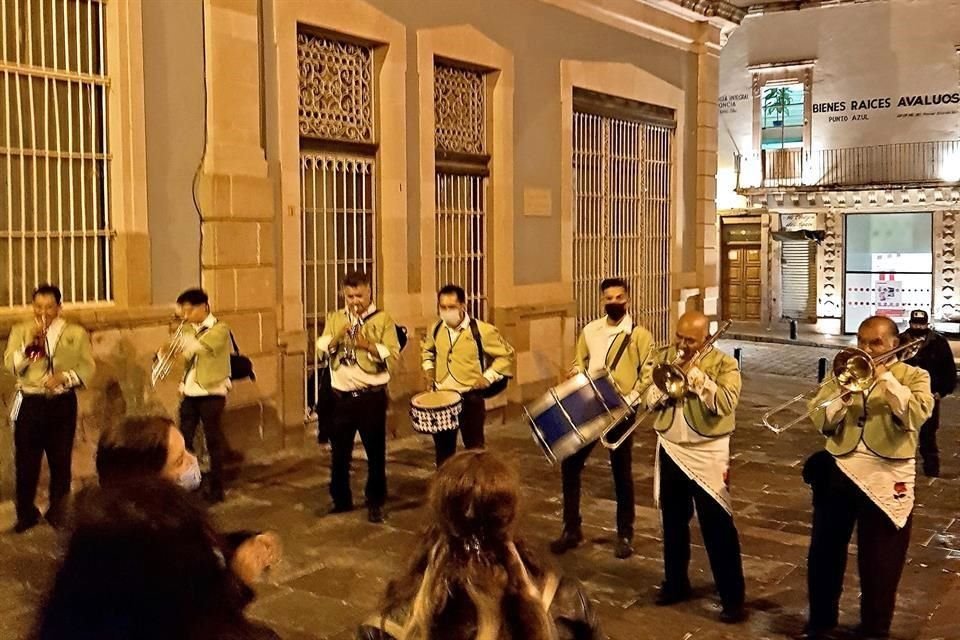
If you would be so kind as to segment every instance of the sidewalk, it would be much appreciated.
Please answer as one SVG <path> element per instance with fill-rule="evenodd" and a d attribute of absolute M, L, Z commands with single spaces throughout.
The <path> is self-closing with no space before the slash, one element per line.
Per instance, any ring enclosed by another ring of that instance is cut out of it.
<path fill-rule="evenodd" d="M 826 335 L 814 331 L 812 325 L 799 324 L 797 339 L 791 339 L 789 333 L 789 324 L 779 323 L 766 327 L 759 323 L 735 321 L 730 328 L 724 335 L 724 339 L 751 342 L 774 343 L 813 347 L 819 347 L 836 349 L 855 344 L 855 335 Z"/>

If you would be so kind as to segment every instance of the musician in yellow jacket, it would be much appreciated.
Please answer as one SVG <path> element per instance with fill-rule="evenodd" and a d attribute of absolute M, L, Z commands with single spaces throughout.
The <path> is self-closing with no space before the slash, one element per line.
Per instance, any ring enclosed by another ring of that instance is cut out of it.
<path fill-rule="evenodd" d="M 668 400 L 660 389 L 652 383 L 652 373 L 645 381 L 645 405 L 654 411 L 654 426 L 658 440 L 654 483 L 655 501 L 660 507 L 663 532 L 664 581 L 656 603 L 662 607 L 688 599 L 691 595 L 688 573 L 690 557 L 690 523 L 695 507 L 714 578 L 722 603 L 721 622 L 735 623 L 745 619 L 744 601 L 745 589 L 738 532 L 734 524 L 728 480 L 730 437 L 735 428 L 735 412 L 741 392 L 741 377 L 736 360 L 708 343 L 710 337 L 708 317 L 699 312 L 687 312 L 678 319 L 675 345 L 657 357 L 657 364 L 673 363 L 684 370 L 688 386 L 686 394 L 678 400 Z"/>
<path fill-rule="evenodd" d="M 466 449 L 484 448 L 485 396 L 505 386 L 506 380 L 514 375 L 515 351 L 506 341 L 495 326 L 469 316 L 466 306 L 466 294 L 462 287 L 450 284 L 438 290 L 439 321 L 429 329 L 421 345 L 421 362 L 427 388 L 458 391 L 463 397 L 458 430 L 444 431 L 433 434 L 437 468 L 456 452 L 458 431 Z"/>
<path fill-rule="evenodd" d="M 571 374 L 584 373 L 593 375 L 609 369 L 618 389 L 630 404 L 638 402 L 644 370 L 649 367 L 653 349 L 653 339 L 651 333 L 643 327 L 635 324 L 628 312 L 629 298 L 629 286 L 624 280 L 617 278 L 604 279 L 600 286 L 604 316 L 586 325 L 578 338 L 575 361 Z M 610 462 L 614 479 L 617 507 L 617 541 L 614 554 L 618 558 L 626 558 L 633 554 L 632 544 L 635 515 L 632 457 L 633 437 L 631 434 L 619 448 L 610 451 Z M 583 538 L 580 512 L 581 474 L 587 459 L 596 445 L 595 441 L 561 462 L 561 469 L 564 506 L 563 511 L 563 529 L 559 538 L 553 541 L 550 546 L 552 553 L 561 554 L 579 545 Z"/>
<path fill-rule="evenodd" d="M 920 429 L 935 407 L 928 372 L 900 361 L 876 364 L 874 382 L 865 393 L 841 394 L 835 381 L 824 386 L 810 403 L 814 425 L 826 437 L 825 450 L 811 456 L 804 468 L 804 478 L 812 487 L 814 512 L 808 561 L 809 637 L 819 637 L 837 626 L 849 541 L 856 525 L 861 596 L 860 600 L 861 630 L 866 637 L 887 637 L 893 617 L 897 588 L 906 557 L 911 531 L 916 469 L 915 459 Z M 858 347 L 874 358 L 899 346 L 898 327 L 889 317 L 873 316 L 861 323 L 857 333 Z"/>
<path fill-rule="evenodd" d="M 21 533 L 37 525 L 41 516 L 34 503 L 40 473 L 42 457 L 46 453 L 50 474 L 50 504 L 45 518 L 55 527 L 63 524 L 65 504 L 70 492 L 72 469 L 71 462 L 76 429 L 77 407 L 76 390 L 89 383 L 95 368 L 89 335 L 81 326 L 65 321 L 61 316 L 62 293 L 55 285 L 42 285 L 33 292 L 33 318 L 14 326 L 9 336 L 4 356 L 4 367 L 17 378 L 17 392 L 11 417 L 14 424 L 16 503 L 17 521 L 13 531 Z"/>
<path fill-rule="evenodd" d="M 355 436 L 359 433 L 367 458 L 368 471 L 365 494 L 369 522 L 384 523 L 384 506 L 387 493 L 386 462 L 386 412 L 389 399 L 387 389 L 391 373 L 399 358 L 400 346 L 396 325 L 388 312 L 378 309 L 373 299 L 370 276 L 364 272 L 351 270 L 342 280 L 344 307 L 327 314 L 322 335 L 317 339 L 316 347 L 319 357 L 329 359 L 333 404 L 333 422 L 330 435 L 331 453 L 331 471 L 330 492 L 333 503 L 330 514 L 353 511 L 350 471 Z"/>

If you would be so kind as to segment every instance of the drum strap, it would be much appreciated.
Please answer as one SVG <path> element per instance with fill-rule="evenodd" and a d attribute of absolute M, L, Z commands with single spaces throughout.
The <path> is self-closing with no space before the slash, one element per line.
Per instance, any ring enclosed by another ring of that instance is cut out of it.
<path fill-rule="evenodd" d="M 609 368 L 611 372 L 615 371 L 625 351 L 628 344 L 632 338 L 632 334 L 623 334 L 624 338 Z"/>
<path fill-rule="evenodd" d="M 472 336 L 477 346 L 479 365 L 482 372 L 486 370 L 486 359 L 484 349 L 483 351 L 482 339 L 476 319 L 471 317 L 469 323 Z M 443 325 L 443 321 L 439 321 L 435 326 L 433 330 L 433 337 L 435 342 L 438 334 Z"/>

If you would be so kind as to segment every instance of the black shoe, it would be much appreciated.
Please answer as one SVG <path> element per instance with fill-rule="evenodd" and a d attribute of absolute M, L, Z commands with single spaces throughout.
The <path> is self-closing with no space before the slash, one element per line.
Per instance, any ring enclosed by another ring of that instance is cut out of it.
<path fill-rule="evenodd" d="M 552 553 L 558 555 L 562 555 L 567 551 L 576 548 L 583 540 L 582 528 L 578 527 L 574 529 L 569 529 L 565 527 L 562 532 L 559 538 L 551 542 L 549 546 Z"/>
<path fill-rule="evenodd" d="M 379 506 L 372 506 L 368 508 L 368 521 L 372 523 L 383 523 L 385 519 L 383 507 Z"/>
<path fill-rule="evenodd" d="M 58 510 L 59 511 L 48 511 L 44 518 L 53 528 L 58 530 L 64 528 L 66 524 L 66 519 L 62 512 Z"/>
<path fill-rule="evenodd" d="M 808 622 L 804 628 L 802 637 L 806 640 L 825 640 L 837 625 L 837 621 L 831 624 L 813 624 Z"/>
<path fill-rule="evenodd" d="M 340 504 L 334 503 L 326 512 L 324 515 L 333 515 L 347 513 L 352 512 L 354 509 L 353 505 L 349 503 L 344 504 Z"/>
<path fill-rule="evenodd" d="M 719 616 L 720 621 L 726 624 L 734 624 L 742 622 L 746 620 L 748 616 L 747 611 L 743 605 L 738 606 L 724 607 Z"/>
<path fill-rule="evenodd" d="M 614 553 L 615 557 L 619 559 L 625 559 L 631 556 L 634 552 L 631 539 L 628 537 L 620 537 L 617 541 Z"/>
<path fill-rule="evenodd" d="M 677 587 L 663 583 L 660 591 L 655 601 L 656 606 L 668 606 L 689 600 L 692 596 L 692 592 L 689 584 Z"/>
<path fill-rule="evenodd" d="M 35 517 L 22 520 L 18 520 L 13 528 L 13 532 L 17 534 L 22 534 L 38 525 L 40 521 L 39 517 Z"/>

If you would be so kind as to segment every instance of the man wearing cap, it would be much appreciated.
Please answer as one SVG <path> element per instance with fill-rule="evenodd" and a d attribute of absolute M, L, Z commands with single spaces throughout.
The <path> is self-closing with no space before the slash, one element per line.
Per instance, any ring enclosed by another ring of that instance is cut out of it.
<path fill-rule="evenodd" d="M 936 434 L 939 427 L 939 409 L 941 399 L 954 391 L 957 381 L 957 370 L 948 340 L 929 326 L 928 315 L 925 310 L 913 310 L 910 316 L 909 329 L 900 336 L 901 345 L 909 340 L 924 339 L 917 354 L 906 362 L 910 365 L 918 367 L 928 372 L 931 379 L 931 390 L 934 395 L 935 402 L 932 415 L 921 427 L 919 437 L 919 451 L 922 458 L 924 474 L 929 477 L 938 477 L 940 472 L 939 452 L 936 440 Z"/>

